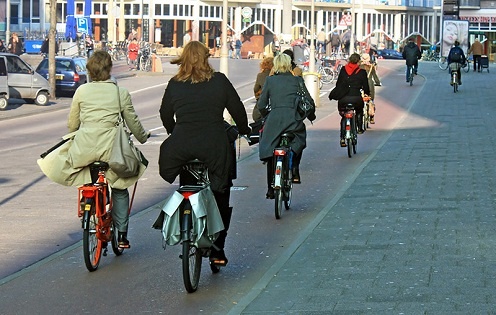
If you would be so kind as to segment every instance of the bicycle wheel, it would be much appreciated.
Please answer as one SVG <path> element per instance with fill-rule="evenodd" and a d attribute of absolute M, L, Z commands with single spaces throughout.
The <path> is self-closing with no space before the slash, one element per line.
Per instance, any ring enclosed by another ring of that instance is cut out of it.
<path fill-rule="evenodd" d="M 292 193 L 293 182 L 292 181 L 292 170 L 291 170 L 288 165 L 288 170 L 284 187 L 284 205 L 286 210 L 289 210 L 291 205 Z"/>
<path fill-rule="evenodd" d="M 445 57 L 440 57 L 438 61 L 438 65 L 441 70 L 446 70 L 448 67 L 447 58 Z"/>
<path fill-rule="evenodd" d="M 284 193 L 282 188 L 279 188 L 274 190 L 275 194 L 275 218 L 277 219 L 281 219 L 283 201 L 284 197 Z"/>
<path fill-rule="evenodd" d="M 201 251 L 191 243 L 193 231 L 191 214 L 186 214 L 191 212 L 192 208 L 190 203 L 187 199 L 180 210 L 182 222 L 181 227 L 182 231 L 182 256 L 181 254 L 182 263 L 183 281 L 187 292 L 192 293 L 197 290 L 201 271 L 201 265 L 202 255 Z"/>
<path fill-rule="evenodd" d="M 147 58 L 144 64 L 144 66 L 142 70 L 147 72 L 151 71 L 151 62 L 150 58 Z"/>
<path fill-rule="evenodd" d="M 347 145 L 347 150 L 349 159 L 350 158 L 352 157 L 352 153 L 353 147 L 352 149 L 353 143 L 351 139 L 352 138 L 347 138 L 349 139 L 346 139 Z"/>
<path fill-rule="evenodd" d="M 334 77 L 334 71 L 329 67 L 322 67 L 320 71 L 319 71 L 321 75 L 320 81 L 321 80 L 323 84 L 329 84 L 333 81 Z"/>
<path fill-rule="evenodd" d="M 470 70 L 470 63 L 467 59 L 467 61 L 463 67 L 462 65 L 462 67 L 464 71 L 464 72 L 468 73 Z"/>
<path fill-rule="evenodd" d="M 90 272 L 97 270 L 101 258 L 102 252 L 102 241 L 98 239 L 97 235 L 97 231 L 98 219 L 95 213 L 95 205 L 93 200 L 89 200 L 91 201 L 87 201 L 85 207 L 91 207 L 90 211 L 84 211 L 83 218 L 83 253 L 85 264 L 87 268 Z"/>
<path fill-rule="evenodd" d="M 118 233 L 114 223 L 112 223 L 111 230 L 112 235 L 111 242 L 112 249 L 115 255 L 118 256 L 122 255 L 124 250 L 123 248 L 119 248 L 118 243 Z"/>
<path fill-rule="evenodd" d="M 201 270 L 201 262 L 202 258 L 201 251 L 195 246 L 193 246 L 189 240 L 184 240 L 182 243 L 182 259 L 183 279 L 185 287 L 187 292 L 191 293 L 195 292 L 198 288 L 199 281 Z"/>

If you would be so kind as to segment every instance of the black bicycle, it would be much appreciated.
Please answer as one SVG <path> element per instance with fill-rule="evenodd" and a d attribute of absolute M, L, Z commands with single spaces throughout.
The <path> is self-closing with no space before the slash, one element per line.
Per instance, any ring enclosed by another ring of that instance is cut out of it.
<path fill-rule="evenodd" d="M 280 137 L 279 146 L 274 149 L 273 154 L 274 175 L 273 176 L 272 187 L 274 188 L 275 206 L 275 215 L 276 219 L 280 219 L 282 214 L 282 206 L 284 201 L 285 210 L 289 210 L 291 204 L 293 180 L 292 175 L 292 161 L 293 153 L 290 144 L 295 136 L 291 133 L 283 133 Z"/>
<path fill-rule="evenodd" d="M 347 104 L 345 110 L 345 117 L 346 121 L 345 128 L 345 139 L 347 146 L 348 157 L 351 158 L 352 154 L 356 154 L 356 150 L 358 134 L 357 129 L 357 122 L 356 115 L 353 104 Z"/>

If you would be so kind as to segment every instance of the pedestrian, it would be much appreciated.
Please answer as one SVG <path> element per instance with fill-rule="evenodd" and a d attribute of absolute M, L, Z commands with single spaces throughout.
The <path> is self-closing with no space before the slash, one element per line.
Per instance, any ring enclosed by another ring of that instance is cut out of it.
<path fill-rule="evenodd" d="M 129 70 L 137 70 L 138 66 L 137 67 L 137 62 L 139 49 L 139 45 L 136 39 L 137 38 L 133 38 L 131 42 L 129 43 L 128 48 L 129 68 Z"/>
<path fill-rule="evenodd" d="M 133 28 L 131 32 L 128 34 L 128 38 L 127 38 L 130 43 L 133 39 L 137 39 L 137 33 L 136 29 Z"/>
<path fill-rule="evenodd" d="M 215 247 L 211 248 L 209 260 L 213 264 L 224 267 L 228 261 L 224 249 L 231 218 L 232 208 L 229 204 L 230 194 L 236 162 L 235 149 L 233 143 L 229 143 L 224 123 L 223 114 L 226 109 L 234 120 L 240 134 L 248 135 L 252 132 L 249 127 L 246 111 L 235 88 L 224 74 L 213 69 L 208 60 L 209 54 L 209 48 L 199 41 L 191 41 L 184 49 L 181 55 L 170 62 L 179 65 L 179 69 L 176 75 L 169 81 L 162 99 L 160 110 L 160 116 L 166 130 L 169 135 L 160 147 L 159 162 L 159 171 L 162 178 L 169 183 L 173 183 L 185 164 L 191 160 L 198 159 L 205 163 L 207 167 L 212 190 L 225 228 L 214 242 Z"/>
<path fill-rule="evenodd" d="M 273 40 L 271 44 L 271 49 L 274 57 L 275 57 L 279 54 L 281 49 L 280 44 L 280 42 L 277 36 L 274 33 L 273 38 Z"/>
<path fill-rule="evenodd" d="M 85 38 L 85 46 L 88 59 L 93 54 L 94 48 L 94 42 L 90 35 L 86 35 Z"/>
<path fill-rule="evenodd" d="M 375 95 L 375 87 L 376 85 L 373 78 L 376 71 L 374 63 L 372 63 L 370 59 L 370 55 L 364 52 L 361 56 L 360 64 L 360 68 L 366 71 L 368 80 L 369 92 L 368 96 L 370 96 L 371 100 L 369 103 L 369 107 L 370 121 L 371 124 L 375 124 L 375 101 L 374 103 Z"/>
<path fill-rule="evenodd" d="M 0 52 L 7 52 L 7 48 L 5 46 L 3 40 L 0 39 Z"/>
<path fill-rule="evenodd" d="M 481 65 L 481 56 L 483 53 L 483 46 L 481 42 L 480 44 L 479 38 L 475 38 L 475 41 L 471 46 L 468 52 L 469 56 L 471 53 L 473 56 L 473 69 L 474 73 L 477 69 L 480 73 L 482 68 Z"/>
<path fill-rule="evenodd" d="M 235 53 L 236 59 L 242 59 L 241 55 L 242 43 L 242 42 L 240 38 L 237 38 L 235 42 Z"/>
<path fill-rule="evenodd" d="M 256 102 L 257 103 L 260 96 L 262 92 L 262 89 L 267 78 L 270 74 L 273 67 L 273 63 L 274 57 L 265 57 L 260 63 L 260 71 L 257 75 L 256 80 L 254 86 L 254 94 Z M 252 117 L 255 122 L 260 120 L 262 117 L 259 110 L 257 106 L 255 105 L 252 113 Z"/>
<path fill-rule="evenodd" d="M 228 53 L 228 57 L 231 59 L 235 58 L 235 42 L 233 38 L 230 38 L 228 41 L 229 49 Z"/>
<path fill-rule="evenodd" d="M 9 41 L 8 50 L 9 52 L 17 55 L 21 55 L 23 53 L 23 49 L 24 50 L 22 41 L 19 39 L 18 34 L 14 32 L 11 37 Z"/>
<path fill-rule="evenodd" d="M 349 104 L 353 104 L 357 121 L 363 121 L 363 111 L 364 105 L 361 93 L 362 89 L 366 96 L 370 94 L 369 84 L 366 71 L 359 68 L 360 55 L 354 52 L 349 58 L 347 64 L 340 70 L 336 84 L 336 87 L 329 93 L 329 100 L 338 100 L 338 112 L 341 117 L 340 128 L 340 147 L 346 147 L 345 137 L 346 117 L 345 119 L 346 105 Z M 360 134 L 364 132 L 362 124 L 358 124 L 358 133 Z"/>
<path fill-rule="evenodd" d="M 288 55 L 291 59 L 291 70 L 293 74 L 293 75 L 302 77 L 303 76 L 303 72 L 301 68 L 297 66 L 295 62 L 294 61 L 294 53 L 292 49 L 287 49 L 282 52 L 282 53 Z"/>
<path fill-rule="evenodd" d="M 452 71 L 457 71 L 458 79 L 458 85 L 462 85 L 461 76 L 461 69 L 460 71 L 461 66 L 465 64 L 466 62 L 466 58 L 462 48 L 460 48 L 460 43 L 457 41 L 454 42 L 454 47 L 451 48 L 448 54 L 447 60 L 450 70 L 450 76 Z M 455 68 L 450 65 L 454 63 L 458 65 Z M 451 85 L 454 83 L 450 81 Z"/>
<path fill-rule="evenodd" d="M 192 30 L 190 29 L 188 29 L 184 35 L 183 38 L 183 47 L 187 45 L 191 40 L 191 34 Z"/>
<path fill-rule="evenodd" d="M 327 43 L 327 35 L 325 32 L 324 28 L 323 27 L 319 33 L 318 32 L 317 39 L 317 43 L 318 59 L 320 59 L 325 55 L 326 51 L 325 47 Z"/>
<path fill-rule="evenodd" d="M 332 54 L 337 54 L 339 53 L 339 49 L 341 44 L 341 40 L 339 35 L 337 31 L 336 30 L 332 33 L 331 38 Z"/>
<path fill-rule="evenodd" d="M 40 50 L 40 54 L 44 56 L 45 58 L 48 55 L 49 51 L 49 38 L 50 37 L 46 36 L 41 46 Z"/>
<path fill-rule="evenodd" d="M 413 67 L 413 74 L 417 76 L 418 68 L 418 61 L 421 57 L 422 55 L 419 47 L 415 44 L 413 36 L 408 39 L 408 43 L 404 48 L 402 53 L 403 59 L 407 60 L 406 61 L 406 82 L 409 83 L 410 72 Z"/>
<path fill-rule="evenodd" d="M 119 87 L 111 77 L 112 62 L 111 57 L 106 51 L 98 50 L 88 60 L 86 68 L 92 81 L 81 85 L 76 91 L 73 97 L 67 124 L 70 132 L 76 132 L 72 141 L 66 142 L 68 147 L 63 150 L 53 151 L 45 158 L 38 161 L 42 170 L 51 180 L 66 186 L 80 186 L 93 181 L 94 174 L 90 174 L 89 165 L 96 161 L 109 162 L 117 128 L 115 126 L 121 115 L 134 137 L 141 143 L 145 143 L 150 135 L 143 127 L 134 109 L 129 92 L 125 88 Z M 129 196 L 128 187 L 136 183 L 146 169 L 145 165 L 141 164 L 139 174 L 133 177 L 125 178 L 119 178 L 110 168 L 105 174 L 111 188 L 112 200 L 112 218 L 118 234 L 118 247 L 123 248 L 129 248 L 130 246 L 127 236 L 129 221 Z M 53 153 L 56 157 L 46 158 Z"/>
<path fill-rule="evenodd" d="M 297 184 L 301 183 L 299 168 L 303 151 L 306 146 L 306 139 L 307 135 L 305 125 L 303 119 L 298 119 L 296 99 L 300 84 L 303 88 L 306 94 L 313 104 L 314 102 L 301 77 L 294 76 L 292 72 L 291 58 L 285 54 L 281 54 L 274 58 L 274 75 L 267 77 L 257 104 L 259 110 L 265 121 L 259 144 L 259 158 L 267 165 L 267 188 L 266 199 L 274 199 L 274 189 L 272 185 L 272 180 L 274 168 L 273 155 L 273 151 L 279 144 L 280 135 L 287 132 L 295 135 L 294 139 L 290 143 L 293 153 L 292 165 L 293 183 Z M 316 119 L 315 112 L 309 114 L 308 118 L 311 122 Z"/>

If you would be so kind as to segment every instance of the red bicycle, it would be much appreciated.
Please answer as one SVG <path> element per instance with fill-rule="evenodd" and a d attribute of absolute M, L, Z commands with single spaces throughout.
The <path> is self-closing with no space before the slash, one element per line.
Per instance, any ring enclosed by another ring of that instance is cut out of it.
<path fill-rule="evenodd" d="M 93 163 L 89 166 L 92 177 L 92 183 L 86 184 L 78 188 L 78 217 L 82 218 L 83 238 L 83 254 L 86 267 L 90 272 L 94 271 L 98 268 L 102 254 L 107 257 L 107 248 L 109 241 L 115 256 L 121 256 L 124 250 L 118 246 L 118 234 L 112 218 L 112 201 L 109 186 L 104 173 L 110 168 L 107 162 L 98 161 Z M 130 212 L 136 187 L 136 183 L 133 192 L 128 212 Z"/>

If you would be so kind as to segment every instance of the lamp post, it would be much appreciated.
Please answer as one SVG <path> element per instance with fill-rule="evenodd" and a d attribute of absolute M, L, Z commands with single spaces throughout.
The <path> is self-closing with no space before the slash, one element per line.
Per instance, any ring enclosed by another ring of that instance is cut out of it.
<path fill-rule="evenodd" d="M 6 0 L 6 37 L 6 42 L 7 44 L 10 39 L 10 31 L 11 15 L 10 0 Z"/>
<path fill-rule="evenodd" d="M 221 45 L 220 66 L 220 72 L 224 73 L 227 77 L 228 75 L 228 51 L 227 34 L 228 4 L 228 0 L 223 0 L 223 12 L 222 10 L 223 15 L 222 19 L 223 19 L 221 26 Z"/>
<path fill-rule="evenodd" d="M 350 55 L 355 52 L 355 31 L 356 33 L 355 26 L 355 0 L 352 0 L 351 16 L 352 26 L 351 24 L 351 29 L 349 55 Z"/>

